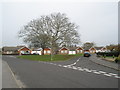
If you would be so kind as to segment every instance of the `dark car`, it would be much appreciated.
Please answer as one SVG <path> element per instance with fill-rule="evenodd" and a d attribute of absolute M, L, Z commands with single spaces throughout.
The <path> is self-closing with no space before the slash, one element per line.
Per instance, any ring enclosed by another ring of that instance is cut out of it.
<path fill-rule="evenodd" d="M 92 55 L 88 52 L 84 52 L 84 57 L 90 57 Z"/>

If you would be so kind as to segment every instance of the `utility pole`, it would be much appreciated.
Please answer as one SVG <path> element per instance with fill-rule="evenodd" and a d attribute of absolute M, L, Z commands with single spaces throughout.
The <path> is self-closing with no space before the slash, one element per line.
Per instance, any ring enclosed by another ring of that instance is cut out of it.
<path fill-rule="evenodd" d="M 50 40 L 51 38 L 50 42 L 51 40 L 51 62 L 53 60 L 52 55 L 53 51 L 52 50 L 53 46 L 52 48 L 52 30 L 50 30 L 51 34 Z"/>

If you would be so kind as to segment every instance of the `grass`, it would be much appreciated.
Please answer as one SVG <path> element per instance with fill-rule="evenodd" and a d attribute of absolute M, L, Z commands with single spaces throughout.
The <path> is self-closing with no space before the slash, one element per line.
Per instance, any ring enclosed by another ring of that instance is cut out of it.
<path fill-rule="evenodd" d="M 23 56 L 18 56 L 18 58 L 30 60 L 39 61 L 51 61 L 51 55 L 21 55 Z M 52 57 L 52 61 L 63 61 L 67 60 L 80 56 L 84 55 L 82 54 L 77 54 L 75 55 L 53 55 Z"/>
<path fill-rule="evenodd" d="M 106 57 L 102 56 L 101 55 L 102 58 L 107 60 L 110 61 L 116 61 L 114 60 L 118 57 L 108 56 L 104 56 Z"/>

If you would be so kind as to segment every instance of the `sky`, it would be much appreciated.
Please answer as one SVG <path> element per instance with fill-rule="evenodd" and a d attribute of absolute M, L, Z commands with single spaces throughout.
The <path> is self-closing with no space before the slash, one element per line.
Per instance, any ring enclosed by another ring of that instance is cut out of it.
<path fill-rule="evenodd" d="M 112 44 L 117 44 L 118 42 L 118 2 L 113 1 L 113 2 L 110 0 L 110 2 L 102 2 L 104 1 L 97 2 L 93 1 L 89 2 L 88 1 L 84 2 L 77 2 L 73 0 L 69 1 L 66 1 L 62 0 L 58 2 L 52 1 L 50 3 L 50 0 L 49 1 L 41 2 L 43 1 L 35 2 L 31 1 L 33 2 L 28 1 L 24 2 L 13 2 L 9 2 L 5 0 L 5 1 L 0 4 L 0 12 L 2 13 L 0 17 L 2 25 L 1 31 L 0 31 L 2 35 L 0 35 L 1 36 L 0 41 L 2 40 L 2 44 L 0 44 L 0 48 L 2 46 L 8 46 L 25 45 L 25 44 L 22 40 L 17 37 L 18 33 L 24 25 L 25 25 L 32 20 L 35 19 L 39 18 L 42 15 L 48 15 L 56 12 L 65 13 L 72 23 L 73 22 L 79 26 L 78 33 L 79 31 L 81 41 L 81 45 L 86 42 L 93 42 L 97 45 L 95 46 L 104 46 Z"/>

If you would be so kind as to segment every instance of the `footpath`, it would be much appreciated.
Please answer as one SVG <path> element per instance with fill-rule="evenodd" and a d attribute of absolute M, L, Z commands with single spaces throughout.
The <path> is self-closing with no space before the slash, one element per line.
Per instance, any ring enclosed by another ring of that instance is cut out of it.
<path fill-rule="evenodd" d="M 5 61 L 2 61 L 2 88 L 19 88 L 19 87 L 16 81 L 12 72 L 11 71 L 11 70 L 8 65 Z"/>
<path fill-rule="evenodd" d="M 111 68 L 116 70 L 120 71 L 120 65 L 117 63 L 104 60 L 103 61 L 100 57 L 99 59 L 94 53 L 90 58 L 91 61 L 98 64 Z"/>

